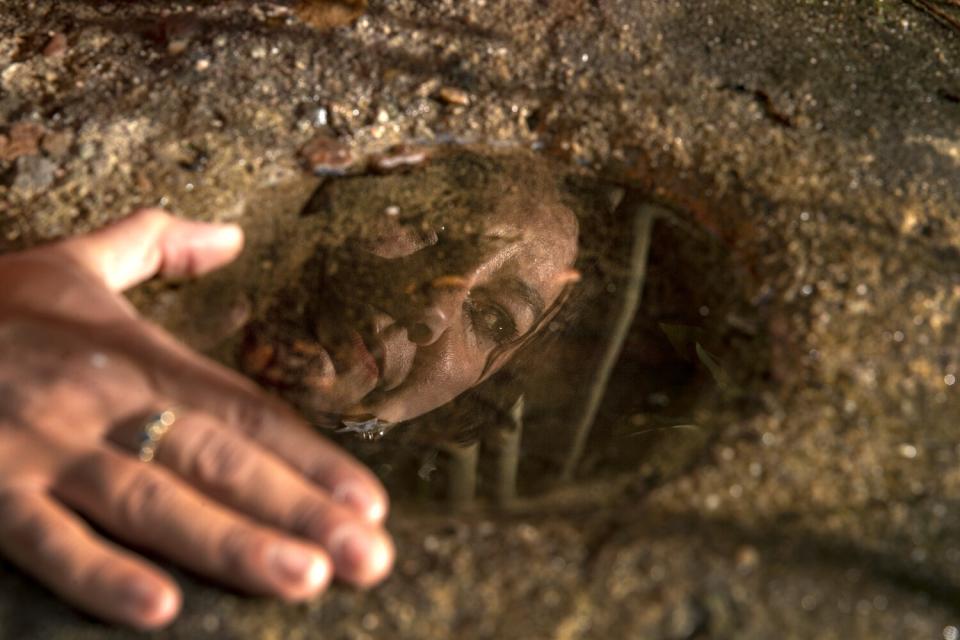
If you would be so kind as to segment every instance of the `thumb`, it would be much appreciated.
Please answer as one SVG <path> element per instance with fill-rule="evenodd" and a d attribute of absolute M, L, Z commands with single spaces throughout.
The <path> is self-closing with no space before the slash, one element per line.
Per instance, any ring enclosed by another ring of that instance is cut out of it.
<path fill-rule="evenodd" d="M 123 291 L 158 274 L 173 277 L 187 277 L 201 275 L 227 264 L 235 259 L 243 248 L 243 233 L 239 225 L 206 223 L 179 219 L 160 209 L 142 209 L 122 220 L 97 231 L 71 238 L 46 248 L 53 252 L 61 252 L 88 269 L 113 291 Z"/>

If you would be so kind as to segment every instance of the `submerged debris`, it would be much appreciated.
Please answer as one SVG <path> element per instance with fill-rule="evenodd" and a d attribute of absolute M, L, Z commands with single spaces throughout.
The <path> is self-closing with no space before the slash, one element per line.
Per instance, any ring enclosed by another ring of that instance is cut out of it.
<path fill-rule="evenodd" d="M 201 32 L 201 24 L 195 15 L 191 13 L 182 13 L 169 16 L 159 26 L 159 32 L 156 37 L 159 42 L 166 45 L 167 51 L 170 55 L 179 55 L 185 52 L 193 41 Z"/>
<path fill-rule="evenodd" d="M 364 13 L 367 7 L 367 0 L 299 0 L 295 9 L 296 15 L 305 23 L 317 29 L 326 30 L 348 25 Z"/>

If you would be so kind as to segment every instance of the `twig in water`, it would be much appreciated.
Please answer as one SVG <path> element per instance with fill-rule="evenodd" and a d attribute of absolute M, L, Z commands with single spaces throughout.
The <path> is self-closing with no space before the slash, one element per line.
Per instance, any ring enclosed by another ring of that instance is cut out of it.
<path fill-rule="evenodd" d="M 562 472 L 561 480 L 570 481 L 581 458 L 611 375 L 637 311 L 645 278 L 651 234 L 654 218 L 664 213 L 661 208 L 643 200 L 636 192 L 630 192 L 620 205 L 620 209 L 634 213 L 634 237 L 629 274 L 622 306 L 612 330 L 585 405 L 576 425 L 573 441 Z"/>
<path fill-rule="evenodd" d="M 497 501 L 501 504 L 507 504 L 514 500 L 517 494 L 517 477 L 520 454 L 520 445 L 523 427 L 524 396 L 521 394 L 509 412 L 510 423 L 503 428 L 499 434 Z"/>
<path fill-rule="evenodd" d="M 474 500 L 476 493 L 479 445 L 477 441 L 465 445 L 453 443 L 444 448 L 449 457 L 450 471 L 448 481 L 448 499 L 454 508 L 463 508 L 469 506 Z"/>
<path fill-rule="evenodd" d="M 949 13 L 930 0 L 905 0 L 910 4 L 922 11 L 927 13 L 937 20 L 949 27 L 960 32 L 960 20 Z M 960 0 L 947 0 L 949 4 L 955 7 L 960 7 Z"/>
<path fill-rule="evenodd" d="M 681 430 L 698 432 L 702 430 L 699 426 L 692 424 L 680 424 L 661 427 L 654 427 L 640 430 L 636 432 L 625 434 L 628 437 L 634 437 L 651 433 L 669 430 Z"/>

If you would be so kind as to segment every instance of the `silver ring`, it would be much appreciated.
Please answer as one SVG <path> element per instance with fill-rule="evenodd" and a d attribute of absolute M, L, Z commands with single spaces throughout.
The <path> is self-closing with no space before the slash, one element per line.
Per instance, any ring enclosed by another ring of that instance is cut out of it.
<path fill-rule="evenodd" d="M 177 417 L 174 409 L 170 408 L 151 416 L 144 425 L 140 433 L 138 456 L 141 461 L 150 462 L 154 460 L 161 441 L 176 421 Z"/>

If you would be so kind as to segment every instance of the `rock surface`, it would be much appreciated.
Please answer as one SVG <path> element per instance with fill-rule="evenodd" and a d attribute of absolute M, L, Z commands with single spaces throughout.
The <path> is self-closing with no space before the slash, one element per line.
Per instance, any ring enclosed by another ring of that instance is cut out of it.
<path fill-rule="evenodd" d="M 7 250 L 99 226 L 140 204 L 160 204 L 194 217 L 254 221 L 248 205 L 272 190 L 308 192 L 314 178 L 303 170 L 300 150 L 317 135 L 333 137 L 363 157 L 404 143 L 453 141 L 530 145 L 622 184 L 642 188 L 722 238 L 739 267 L 765 349 L 730 342 L 720 355 L 742 382 L 750 401 L 725 400 L 717 411 L 725 424 L 671 471 L 652 476 L 646 469 L 675 443 L 663 437 L 636 472 L 602 477 L 500 513 L 440 516 L 400 505 L 392 517 L 400 561 L 387 584 L 365 595 L 338 588 L 314 604 L 298 607 L 234 596 L 185 577 L 186 607 L 181 620 L 157 637 L 276 638 L 751 638 L 956 637 L 960 613 L 960 450 L 956 429 L 960 284 L 960 38 L 914 2 L 852 0 L 667 3 L 654 1 L 373 2 L 353 24 L 321 32 L 299 22 L 289 5 L 235 1 L 113 3 L 88 0 L 52 3 L 0 0 L 0 235 Z M 0 638 L 124 638 L 132 634 L 84 620 L 10 568 L 0 574 Z M 44 56 L 53 33 L 62 34 L 69 47 Z M 45 140 L 55 132 L 68 141 L 51 151 Z"/>

